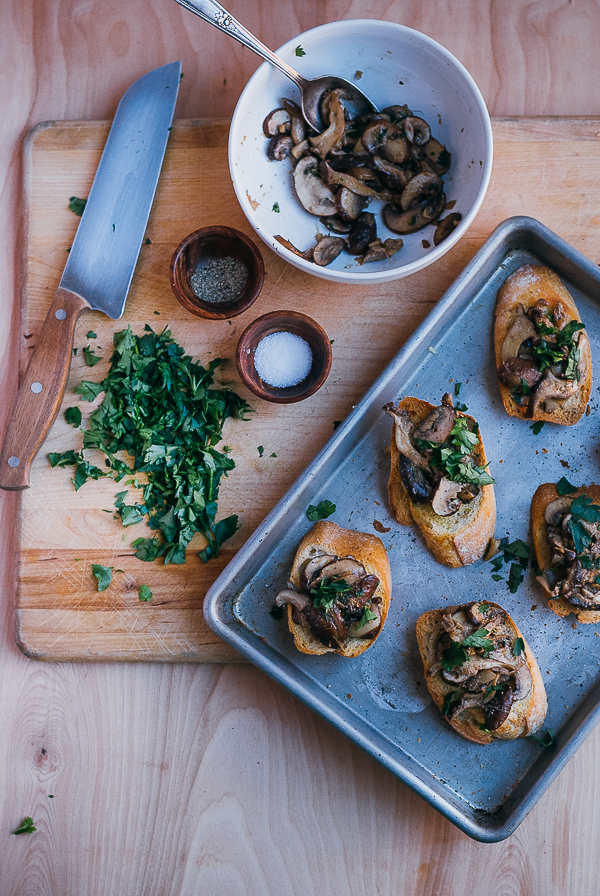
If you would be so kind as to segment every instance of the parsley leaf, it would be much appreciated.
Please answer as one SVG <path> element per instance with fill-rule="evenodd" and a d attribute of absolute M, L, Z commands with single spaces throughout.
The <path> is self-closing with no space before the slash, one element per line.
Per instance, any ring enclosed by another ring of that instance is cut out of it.
<path fill-rule="evenodd" d="M 97 338 L 97 334 L 94 332 L 95 331 L 89 330 L 86 335 L 86 338 L 91 339 L 95 339 Z"/>
<path fill-rule="evenodd" d="M 577 497 L 571 502 L 570 511 L 573 516 L 584 520 L 590 523 L 600 522 L 600 505 L 592 504 L 592 498 L 584 494 Z"/>
<path fill-rule="evenodd" d="M 337 505 L 326 499 L 321 501 L 318 505 L 309 505 L 307 512 L 307 518 L 312 522 L 328 518 L 330 516 L 334 513 Z"/>
<path fill-rule="evenodd" d="M 453 704 L 459 700 L 461 691 L 450 691 L 445 695 L 441 711 L 441 713 L 444 717 L 449 715 L 451 711 Z"/>
<path fill-rule="evenodd" d="M 467 653 L 464 647 L 457 642 L 453 641 L 452 642 L 449 647 L 444 650 L 441 660 L 441 663 L 444 670 L 448 671 L 452 671 L 455 667 L 463 665 L 467 659 Z"/>
<path fill-rule="evenodd" d="M 520 638 L 516 638 L 512 648 L 512 654 L 515 656 L 520 656 L 525 650 L 525 644 L 523 639 L 519 637 Z"/>
<path fill-rule="evenodd" d="M 93 351 L 89 345 L 83 348 L 83 354 L 85 362 L 88 367 L 93 367 L 104 359 L 100 356 L 95 355 Z"/>
<path fill-rule="evenodd" d="M 541 431 L 544 425 L 544 421 L 536 421 L 535 423 L 530 426 L 530 428 L 532 431 L 534 435 L 538 435 Z"/>
<path fill-rule="evenodd" d="M 461 641 L 461 646 L 467 648 L 467 647 L 480 648 L 487 652 L 492 650 L 494 646 L 493 641 L 487 638 L 489 631 L 485 628 L 481 628 Z"/>
<path fill-rule="evenodd" d="M 69 205 L 68 207 L 70 211 L 79 216 L 82 215 L 88 200 L 74 196 L 70 196 Z"/>
<path fill-rule="evenodd" d="M 350 594 L 352 590 L 350 586 L 344 579 L 336 581 L 328 582 L 324 579 L 314 588 L 309 591 L 313 598 L 313 603 L 316 608 L 320 608 L 327 612 L 331 610 L 334 604 Z"/>
<path fill-rule="evenodd" d="M 82 420 L 82 414 L 80 408 L 75 406 L 65 409 L 64 415 L 66 422 L 76 427 L 80 427 Z"/>
<path fill-rule="evenodd" d="M 272 211 L 276 213 L 278 213 L 280 212 L 280 208 L 279 203 L 275 202 L 272 207 Z"/>
<path fill-rule="evenodd" d="M 275 620 L 279 621 L 283 618 L 284 610 L 284 606 L 277 606 L 276 604 L 271 607 L 269 613 Z"/>
<path fill-rule="evenodd" d="M 260 445 L 257 448 L 258 453 L 260 458 L 262 458 L 264 454 L 264 446 Z"/>
<path fill-rule="evenodd" d="M 365 625 L 369 622 L 374 620 L 378 618 L 377 614 L 372 611 L 369 607 L 365 607 L 364 611 L 358 623 L 358 629 Z"/>
<path fill-rule="evenodd" d="M 97 580 L 97 589 L 99 593 L 105 590 L 110 586 L 112 579 L 112 572 L 115 567 L 108 567 L 98 564 L 92 564 L 92 571 Z"/>
<path fill-rule="evenodd" d="M 306 53 L 300 45 L 295 48 L 295 55 L 298 57 L 302 57 L 306 55 Z"/>
<path fill-rule="evenodd" d="M 554 743 L 554 735 L 553 730 L 549 728 L 546 734 L 546 739 L 540 736 L 533 734 L 527 737 L 536 741 L 542 746 L 546 748 L 551 747 Z"/>
<path fill-rule="evenodd" d="M 148 585 L 142 584 L 138 591 L 138 596 L 140 601 L 147 602 L 151 600 L 153 596 L 153 594 Z"/>
<path fill-rule="evenodd" d="M 516 593 L 520 584 L 523 582 L 524 576 L 524 571 L 522 566 L 517 563 L 512 563 L 510 568 L 508 580 L 509 591 L 512 593 Z"/>
<path fill-rule="evenodd" d="M 560 496 L 564 496 L 569 494 L 577 490 L 577 486 L 572 485 L 564 475 L 558 482 L 556 486 L 557 491 Z"/>
<path fill-rule="evenodd" d="M 32 833 L 37 830 L 33 823 L 33 818 L 27 815 L 14 831 L 11 832 L 15 835 L 18 835 L 26 833 Z"/>

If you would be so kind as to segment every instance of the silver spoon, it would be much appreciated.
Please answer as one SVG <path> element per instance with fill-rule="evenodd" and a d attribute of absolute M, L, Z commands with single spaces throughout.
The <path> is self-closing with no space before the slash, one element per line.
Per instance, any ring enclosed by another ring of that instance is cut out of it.
<path fill-rule="evenodd" d="M 354 85 L 344 79 L 334 76 L 324 76 L 309 80 L 304 78 L 271 51 L 215 0 L 175 0 L 180 5 L 238 41 L 276 67 L 296 84 L 301 93 L 301 106 L 304 117 L 310 126 L 320 133 L 326 128 L 320 113 L 320 103 L 324 93 L 334 89 L 343 88 L 346 92 L 345 105 L 349 106 L 353 117 L 370 112 L 378 112 L 376 106 Z"/>

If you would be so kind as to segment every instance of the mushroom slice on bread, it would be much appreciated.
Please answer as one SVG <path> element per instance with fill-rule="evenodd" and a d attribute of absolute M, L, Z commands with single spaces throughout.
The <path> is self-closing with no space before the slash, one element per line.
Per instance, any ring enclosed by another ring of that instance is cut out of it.
<path fill-rule="evenodd" d="M 547 267 L 524 265 L 508 277 L 498 293 L 495 312 L 494 341 L 498 376 L 503 403 L 508 414 L 537 421 L 549 421 L 565 425 L 574 425 L 586 410 L 592 384 L 592 365 L 589 341 L 575 303 L 557 275 Z"/>
<path fill-rule="evenodd" d="M 303 538 L 297 550 L 287 588 L 280 591 L 276 598 L 277 606 L 286 605 L 288 625 L 297 648 L 303 653 L 318 654 L 333 652 L 346 657 L 358 656 L 374 643 L 382 628 L 387 614 L 391 595 L 391 576 L 387 552 L 378 536 L 342 528 L 329 521 L 318 521 Z"/>
<path fill-rule="evenodd" d="M 487 463 L 479 427 L 473 418 L 455 409 L 450 394 L 446 393 L 437 407 L 417 398 L 405 398 L 396 405 L 388 402 L 383 409 L 394 421 L 391 443 L 391 470 L 388 485 L 390 507 L 397 521 L 404 525 L 416 524 L 436 559 L 449 566 L 458 567 L 470 564 L 482 558 L 494 533 L 496 513 L 493 479 L 487 471 Z"/>
<path fill-rule="evenodd" d="M 497 739 L 508 740 L 527 736 L 539 730 L 547 713 L 547 700 L 543 683 L 537 663 L 517 626 L 506 611 L 497 604 L 484 601 L 425 612 L 418 618 L 416 628 L 418 644 L 424 666 L 427 686 L 435 703 L 452 728 L 463 737 L 480 744 L 488 744 Z"/>
<path fill-rule="evenodd" d="M 543 590 L 550 607 L 557 616 L 565 616 L 573 612 L 581 623 L 600 623 L 600 486 L 595 484 L 575 489 L 563 478 L 557 485 L 546 483 L 539 486 L 532 499 L 531 517 L 535 551 L 540 573 L 537 579 Z"/>

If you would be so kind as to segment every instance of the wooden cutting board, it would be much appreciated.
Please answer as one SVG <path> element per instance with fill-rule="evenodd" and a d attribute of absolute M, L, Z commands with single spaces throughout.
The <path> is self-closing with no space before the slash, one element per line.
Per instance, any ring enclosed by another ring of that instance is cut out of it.
<path fill-rule="evenodd" d="M 256 238 L 265 260 L 266 278 L 261 295 L 251 310 L 230 321 L 214 322 L 191 316 L 174 300 L 168 277 L 170 257 L 178 244 L 190 231 L 212 224 L 226 224 L 253 235 L 237 203 L 227 169 L 227 122 L 180 121 L 174 125 L 147 233 L 151 243 L 143 246 L 123 318 L 116 322 L 95 311 L 82 315 L 77 327 L 73 362 L 63 408 L 79 403 L 72 389 L 82 378 L 101 380 L 107 372 L 113 333 L 128 324 L 139 333 L 147 322 L 157 330 L 168 326 L 187 352 L 204 363 L 216 356 L 233 359 L 238 338 L 253 318 L 275 309 L 297 309 L 317 318 L 333 342 L 333 366 L 327 383 L 314 397 L 297 404 L 277 407 L 254 398 L 240 385 L 234 362 L 223 369 L 222 379 L 231 381 L 257 411 L 248 422 L 227 421 L 225 437 L 237 466 L 222 483 L 218 517 L 239 513 L 241 528 L 216 559 L 205 566 L 196 555 L 202 540 L 190 545 L 186 565 L 165 567 L 161 560 L 147 564 L 133 557 L 132 540 L 147 533 L 144 523 L 124 530 L 113 518 L 114 494 L 124 486 L 109 481 L 88 482 L 76 493 L 68 469 L 50 469 L 47 452 L 81 448 L 81 435 L 59 415 L 32 469 L 31 488 L 21 494 L 19 583 L 16 611 L 17 643 L 27 655 L 44 660 L 87 660 L 227 662 L 241 659 L 208 629 L 202 615 L 203 597 L 211 583 L 333 432 L 335 422 L 344 418 L 498 224 L 511 215 L 533 215 L 593 260 L 600 260 L 600 208 L 596 187 L 600 172 L 600 119 L 524 119 L 494 121 L 495 155 L 491 185 L 478 216 L 465 237 L 439 263 L 407 279 L 368 287 L 339 286 L 304 274 L 282 261 Z M 26 139 L 24 158 L 24 236 L 20 357 L 22 372 L 59 281 L 79 219 L 67 209 L 70 196 L 86 197 L 109 129 L 107 122 L 48 122 L 38 126 Z M 371 507 L 357 508 L 356 524 L 372 530 L 374 519 L 392 526 L 382 495 L 375 494 Z M 91 563 L 116 567 L 110 589 L 98 594 Z M 89 343 L 106 359 L 91 370 L 84 365 L 81 349 Z M 138 586 L 146 583 L 155 595 L 148 604 L 138 600 Z M 84 419 L 91 405 L 81 402 Z M 98 338 L 85 338 L 91 329 Z"/>

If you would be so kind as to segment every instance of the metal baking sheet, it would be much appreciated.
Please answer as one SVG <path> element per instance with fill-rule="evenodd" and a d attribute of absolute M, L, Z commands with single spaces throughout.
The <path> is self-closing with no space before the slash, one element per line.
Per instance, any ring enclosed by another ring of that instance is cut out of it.
<path fill-rule="evenodd" d="M 496 379 L 492 336 L 494 304 L 498 288 L 510 273 L 524 263 L 543 264 L 555 270 L 573 295 L 590 337 L 594 364 L 599 365 L 596 335 L 600 324 L 600 269 L 535 219 L 515 216 L 500 225 L 342 425 L 210 589 L 204 604 L 206 620 L 215 632 L 384 765 L 472 838 L 488 842 L 503 840 L 513 832 L 597 722 L 600 714 L 600 629 L 595 625 L 573 625 L 574 616 L 560 619 L 550 611 L 530 570 L 516 594 L 511 594 L 506 583 L 492 581 L 490 563 L 481 562 L 463 569 L 448 569 L 431 558 L 418 532 L 395 523 L 386 505 L 391 421 L 381 411 L 383 403 L 411 394 L 435 403 L 458 382 L 462 383 L 460 399 L 480 424 L 495 485 L 498 514 L 496 534 L 529 540 L 529 501 L 538 484 L 566 476 L 576 485 L 599 481 L 598 387 L 593 387 L 589 414 L 573 427 L 546 426 L 535 436 L 529 422 L 507 416 L 503 408 Z M 555 745 L 546 749 L 530 738 L 481 746 L 462 739 L 444 722 L 428 695 L 415 637 L 415 621 L 423 611 L 474 599 L 490 599 L 503 605 L 514 618 L 537 657 L 547 690 L 549 707 L 545 728 L 554 730 Z M 306 516 L 306 507 L 325 498 L 338 507 L 332 519 L 340 525 L 373 533 L 375 520 L 391 530 L 381 536 L 389 553 L 393 583 L 392 601 L 385 628 L 373 647 L 353 661 L 332 654 L 311 658 L 296 651 L 284 620 L 278 623 L 269 613 L 277 593 L 286 583 L 296 546 L 311 525 Z"/>

